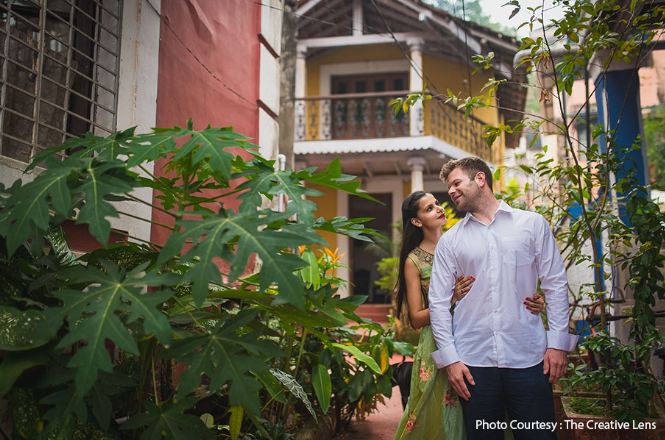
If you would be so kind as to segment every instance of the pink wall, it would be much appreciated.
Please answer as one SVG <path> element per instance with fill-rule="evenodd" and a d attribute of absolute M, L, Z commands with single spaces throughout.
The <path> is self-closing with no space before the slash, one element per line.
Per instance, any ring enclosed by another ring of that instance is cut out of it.
<path fill-rule="evenodd" d="M 213 126 L 233 126 L 237 132 L 258 140 L 258 108 L 256 104 L 259 94 L 259 62 L 260 50 L 259 41 L 261 6 L 245 0 L 162 0 L 157 109 L 156 122 L 158 127 L 184 126 L 188 118 L 193 118 L 195 129 L 200 129 L 209 124 Z M 153 226 L 152 242 L 164 243 L 170 231 Z M 152 217 L 156 222 L 168 223 L 171 218 L 155 210 Z M 228 200 L 224 206 L 235 209 L 238 205 L 236 200 Z M 156 165 L 156 172 L 163 165 L 163 161 Z"/>

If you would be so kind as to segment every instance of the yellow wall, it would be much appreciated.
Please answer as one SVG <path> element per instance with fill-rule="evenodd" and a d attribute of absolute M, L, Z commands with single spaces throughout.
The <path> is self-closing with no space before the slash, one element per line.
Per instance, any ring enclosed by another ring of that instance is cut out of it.
<path fill-rule="evenodd" d="M 411 190 L 411 182 L 412 181 L 408 180 L 403 183 L 403 193 L 405 199 L 412 191 Z"/>
<path fill-rule="evenodd" d="M 308 188 L 315 189 L 325 194 L 318 197 L 312 197 L 311 200 L 317 204 L 318 209 L 314 212 L 315 218 L 324 217 L 327 221 L 337 216 L 337 191 L 319 185 L 307 184 Z M 319 231 L 319 233 L 328 243 L 330 248 L 333 250 L 337 248 L 337 234 L 325 231 Z"/>
<path fill-rule="evenodd" d="M 391 43 L 385 45 L 357 46 L 340 49 L 326 56 L 307 63 L 306 80 L 306 96 L 321 96 L 320 74 L 322 65 L 344 63 L 372 61 L 401 60 L 405 59 L 404 55 L 400 49 Z M 443 59 L 426 54 L 423 58 L 424 77 L 437 89 L 432 91 L 433 94 L 442 93 L 442 99 L 447 99 L 447 88 L 464 98 L 468 95 L 468 84 L 464 84 L 464 79 L 468 79 L 470 71 L 469 67 L 450 60 Z M 495 125 L 499 123 L 499 113 L 495 107 L 477 109 L 471 114 L 485 123 Z M 487 71 L 480 71 L 471 76 L 471 95 L 480 95 L 483 86 L 492 75 Z M 503 159 L 505 139 L 501 136 L 496 142 L 490 155 L 483 158 L 497 164 Z M 318 138 L 318 127 L 313 128 L 308 126 L 306 135 L 309 140 Z M 424 134 L 433 134 L 430 125 L 430 119 L 426 112 L 424 123 Z M 456 138 L 447 140 L 473 153 L 470 146 L 458 145 L 465 142 Z M 492 104 L 496 104 L 495 97 Z"/>
<path fill-rule="evenodd" d="M 468 94 L 468 85 L 463 83 L 463 79 L 468 79 L 469 73 L 473 71 L 473 65 L 470 71 L 468 67 L 449 60 L 441 59 L 433 56 L 425 55 L 423 58 L 423 69 L 425 75 L 438 90 L 438 92 L 444 95 L 443 100 L 447 99 L 447 89 L 449 89 L 455 94 L 460 94 L 464 99 Z M 492 75 L 485 71 L 480 71 L 471 76 L 471 96 L 481 95 L 481 89 Z M 475 109 L 473 115 L 487 123 L 494 124 L 498 123 L 498 113 L 495 108 Z M 432 93 L 436 93 L 433 89 Z"/>

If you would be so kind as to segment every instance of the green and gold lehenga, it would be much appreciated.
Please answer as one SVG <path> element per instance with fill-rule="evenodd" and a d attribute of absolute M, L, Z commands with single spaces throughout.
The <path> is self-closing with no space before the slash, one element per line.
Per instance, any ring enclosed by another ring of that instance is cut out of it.
<path fill-rule="evenodd" d="M 430 325 L 422 327 L 417 350 L 414 357 L 409 400 L 394 439 L 421 439 L 425 440 L 436 439 L 460 440 L 466 438 L 462 411 L 458 397 L 448 381 L 445 370 L 439 370 L 429 355 L 437 349 Z M 415 263 L 420 272 L 421 288 L 424 304 L 428 294 L 433 256 L 420 248 L 416 248 L 409 254 L 409 258 Z"/>

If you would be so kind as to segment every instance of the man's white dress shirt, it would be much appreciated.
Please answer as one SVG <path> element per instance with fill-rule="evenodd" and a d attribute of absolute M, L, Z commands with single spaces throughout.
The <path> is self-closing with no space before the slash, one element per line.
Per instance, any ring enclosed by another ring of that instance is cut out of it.
<path fill-rule="evenodd" d="M 542 362 L 547 347 L 570 351 L 575 347 L 579 336 L 568 334 L 568 289 L 565 268 L 550 227 L 544 217 L 536 213 L 514 209 L 502 201 L 490 225 L 483 224 L 470 213 L 442 236 L 436 247 L 429 291 L 430 321 L 438 349 L 431 355 L 439 369 L 460 360 L 467 366 L 511 368 L 527 368 Z M 539 277 L 546 297 L 549 331 L 545 331 L 539 315 L 530 314 L 523 303 L 526 297 L 535 295 Z M 456 276 L 472 276 L 476 279 L 467 295 L 457 303 L 453 317 L 449 310 Z"/>

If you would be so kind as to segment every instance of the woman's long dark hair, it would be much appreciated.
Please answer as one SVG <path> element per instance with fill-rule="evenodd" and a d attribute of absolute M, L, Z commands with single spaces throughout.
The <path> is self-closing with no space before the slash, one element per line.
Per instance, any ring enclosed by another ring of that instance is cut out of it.
<path fill-rule="evenodd" d="M 397 310 L 397 318 L 406 322 L 413 327 L 409 314 L 405 312 L 406 293 L 405 268 L 406 261 L 410 252 L 418 246 L 424 239 L 422 228 L 416 227 L 411 221 L 412 218 L 416 218 L 420 207 L 420 200 L 428 193 L 423 191 L 415 191 L 405 198 L 402 204 L 402 238 L 399 263 L 396 300 Z"/>

